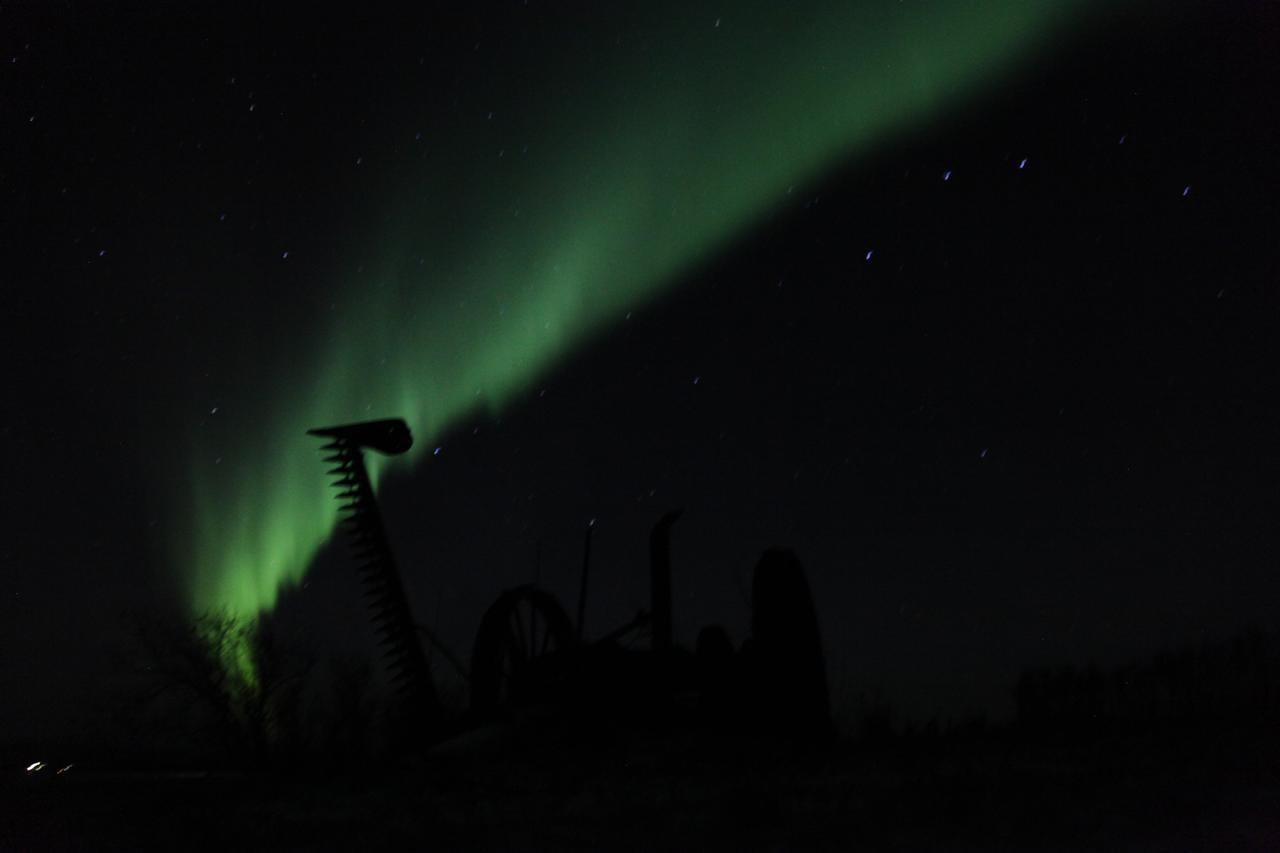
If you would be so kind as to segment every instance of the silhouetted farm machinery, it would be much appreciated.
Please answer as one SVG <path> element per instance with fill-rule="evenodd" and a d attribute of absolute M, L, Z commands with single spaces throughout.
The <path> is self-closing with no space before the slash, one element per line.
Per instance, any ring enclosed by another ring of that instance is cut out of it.
<path fill-rule="evenodd" d="M 383 656 L 405 715 L 415 720 L 432 740 L 500 716 L 512 710 L 537 706 L 615 716 L 629 714 L 650 720 L 668 720 L 686 715 L 735 723 L 765 734 L 823 736 L 831 732 L 828 692 L 818 623 L 804 570 L 791 551 L 768 549 L 755 568 L 751 601 L 751 636 L 736 651 L 726 631 L 717 625 L 702 628 L 693 654 L 674 645 L 672 634 L 670 532 L 682 511 L 667 512 L 653 527 L 650 537 L 650 609 L 590 642 L 583 634 L 592 530 L 587 527 L 576 624 L 555 596 L 535 583 L 504 590 L 482 616 L 468 668 L 427 627 L 415 623 L 387 538 L 363 457 L 366 449 L 389 455 L 404 453 L 413 445 L 410 431 L 403 420 L 390 419 L 310 430 L 309 434 L 328 440 L 323 447 L 341 506 L 341 525 L 350 542 Z M 469 682 L 470 708 L 462 720 L 445 721 L 420 636 L 425 637 Z M 648 634 L 648 649 L 634 649 L 634 642 Z"/>

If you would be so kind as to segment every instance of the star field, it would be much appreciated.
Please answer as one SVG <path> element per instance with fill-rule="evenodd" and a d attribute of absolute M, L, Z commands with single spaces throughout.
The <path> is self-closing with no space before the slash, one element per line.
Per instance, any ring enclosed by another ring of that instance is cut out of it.
<path fill-rule="evenodd" d="M 373 417 L 404 416 L 417 438 L 411 459 L 378 468 L 387 516 L 416 605 L 464 648 L 486 601 L 527 576 L 539 542 L 544 580 L 571 601 L 583 525 L 597 519 L 598 583 L 591 624 L 625 620 L 644 597 L 643 537 L 662 511 L 688 508 L 675 539 L 679 640 L 711 620 L 745 631 L 741 581 L 761 547 L 791 545 L 811 569 L 832 661 L 848 697 L 877 686 L 915 702 L 1000 706 L 1013 673 L 1031 661 L 1114 657 L 1267 620 L 1273 513 L 1274 342 L 1275 102 L 1265 47 L 1271 20 L 1257 8 L 1175 14 L 1055 2 L 921 4 L 559 6 L 539 3 L 427 10 L 353 21 L 190 11 L 127 15 L 112 6 L 73 16 L 9 6 L 15 38 L 0 62 L 13 166 L 0 172 L 4 231 L 19 249 L 5 276 L 13 410 L 0 429 L 11 447 L 5 561 L 14 567 L 6 640 L 21 660 L 68 659 L 109 672 L 77 639 L 125 608 L 285 610 L 281 617 L 357 629 L 340 556 L 329 544 L 334 508 L 306 428 Z"/>

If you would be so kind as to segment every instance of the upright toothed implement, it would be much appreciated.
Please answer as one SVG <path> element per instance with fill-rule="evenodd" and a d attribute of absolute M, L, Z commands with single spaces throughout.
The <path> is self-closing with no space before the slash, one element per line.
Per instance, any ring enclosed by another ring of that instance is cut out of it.
<path fill-rule="evenodd" d="M 412 447 L 412 436 L 404 420 L 388 419 L 308 430 L 328 442 L 323 446 L 342 514 L 340 524 L 350 540 L 378 639 L 400 700 L 392 718 L 392 737 L 412 752 L 472 727 L 502 718 L 514 709 L 559 707 L 597 714 L 635 713 L 662 729 L 688 710 L 691 695 L 698 706 L 699 719 L 807 739 L 828 737 L 832 732 L 821 638 L 811 592 L 799 561 L 790 551 L 768 550 L 756 568 L 752 601 L 752 635 L 736 653 L 725 629 L 713 626 L 702 629 L 694 656 L 673 643 L 670 531 L 682 511 L 668 512 L 650 533 L 651 612 L 641 611 L 633 620 L 591 641 L 583 633 L 592 524 L 586 530 L 577 626 L 551 592 L 531 583 L 506 590 L 485 613 L 475 640 L 469 672 L 428 627 L 416 624 L 390 549 L 364 459 L 365 448 L 389 455 L 400 455 Z M 470 708 L 461 718 L 445 720 L 419 635 L 420 631 L 469 684 Z M 648 632 L 649 650 L 633 649 L 629 639 Z"/>
<path fill-rule="evenodd" d="M 404 454 L 412 445 L 412 437 L 406 423 L 398 418 L 308 430 L 308 434 L 328 439 L 323 449 L 341 506 L 341 526 L 348 538 L 358 569 L 384 659 L 407 712 L 424 722 L 439 720 L 439 705 L 427 661 L 417 636 L 414 620 L 386 536 L 379 509 L 364 461 L 363 450 L 367 448 L 388 455 Z"/>

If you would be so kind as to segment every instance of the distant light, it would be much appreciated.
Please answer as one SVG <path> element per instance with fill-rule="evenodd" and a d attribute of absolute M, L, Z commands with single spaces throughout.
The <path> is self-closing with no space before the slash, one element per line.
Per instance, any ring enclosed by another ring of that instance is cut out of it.
<path fill-rule="evenodd" d="M 588 523 L 588 527 L 592 527 L 593 528 L 596 524 L 597 519 L 593 517 L 593 518 L 590 519 Z"/>
<path fill-rule="evenodd" d="M 1182 197 L 1186 198 L 1189 194 L 1191 187 L 1188 185 L 1184 187 L 1182 193 Z"/>
<path fill-rule="evenodd" d="M 870 250 L 865 253 L 865 261 L 870 262 L 873 256 L 873 251 Z"/>
<path fill-rule="evenodd" d="M 952 175 L 952 170 L 946 170 L 943 174 L 943 178 L 944 182 L 950 180 Z"/>
<path fill-rule="evenodd" d="M 1023 158 L 1020 162 L 1018 167 L 1020 170 L 1025 169 L 1028 162 L 1028 158 Z"/>
<path fill-rule="evenodd" d="M 983 448 L 980 452 L 980 458 L 985 459 L 988 453 L 988 448 Z"/>
<path fill-rule="evenodd" d="M 442 448 L 442 447 L 438 446 L 436 447 L 435 447 L 433 452 L 433 456 L 439 456 L 441 452 Z"/>
<path fill-rule="evenodd" d="M 56 775 L 61 775 L 69 771 L 75 764 L 68 764 L 58 770 Z"/>
<path fill-rule="evenodd" d="M 26 768 L 26 772 L 30 773 L 38 771 L 47 765 L 43 762 L 38 761 L 32 763 Z"/>
<path fill-rule="evenodd" d="M 694 385 L 698 385 L 700 382 L 700 376 L 695 376 L 692 381 Z"/>
<path fill-rule="evenodd" d="M 289 256 L 289 251 L 285 250 L 287 251 L 282 252 L 282 259 L 287 259 Z"/>

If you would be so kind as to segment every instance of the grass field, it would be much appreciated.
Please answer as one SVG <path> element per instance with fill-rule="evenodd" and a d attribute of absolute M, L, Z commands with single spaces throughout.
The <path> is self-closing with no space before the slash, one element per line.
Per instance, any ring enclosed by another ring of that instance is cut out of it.
<path fill-rule="evenodd" d="M 6 851 L 209 850 L 939 850 L 1259 851 L 1280 849 L 1280 737 L 1274 728 L 1258 726 L 1225 729 L 1176 727 L 1081 738 L 1029 737 L 1011 728 L 938 736 L 890 737 L 799 749 L 773 742 L 701 731 L 650 732 L 550 718 L 471 735 L 410 763 L 337 769 L 315 764 L 267 773 L 215 772 L 76 766 L 66 773 L 9 771 L 3 776 L 0 848 Z"/>

